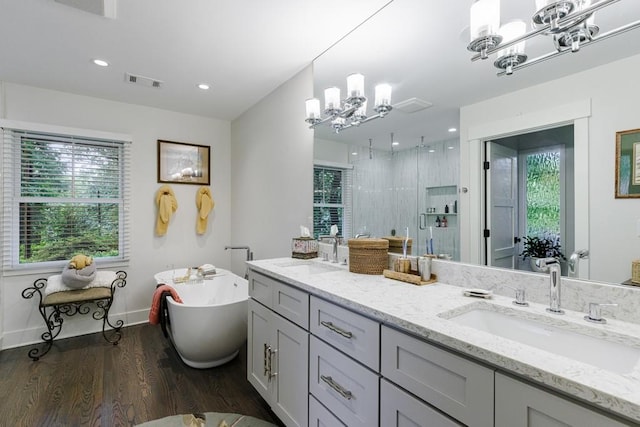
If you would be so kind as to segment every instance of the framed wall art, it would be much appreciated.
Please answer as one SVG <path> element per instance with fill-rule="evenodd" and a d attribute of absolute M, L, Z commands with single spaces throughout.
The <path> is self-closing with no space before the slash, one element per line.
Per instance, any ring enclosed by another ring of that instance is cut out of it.
<path fill-rule="evenodd" d="M 162 140 L 158 140 L 157 151 L 158 177 L 158 182 L 163 183 L 178 183 L 187 184 L 210 185 L 210 147 L 208 146 Z"/>
<path fill-rule="evenodd" d="M 615 198 L 640 198 L 640 129 L 616 132 L 616 137 Z"/>

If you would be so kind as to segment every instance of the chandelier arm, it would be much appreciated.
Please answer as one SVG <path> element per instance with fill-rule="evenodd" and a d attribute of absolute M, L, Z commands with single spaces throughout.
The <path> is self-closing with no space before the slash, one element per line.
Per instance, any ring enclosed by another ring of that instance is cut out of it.
<path fill-rule="evenodd" d="M 560 26 L 566 22 L 585 17 L 602 8 L 621 0 L 602 0 L 580 11 L 569 14 L 558 20 L 558 25 Z M 487 49 L 486 55 L 489 55 L 498 51 L 509 47 L 519 43 L 522 41 L 527 40 L 551 29 L 551 24 L 547 24 L 523 35 L 507 42 L 499 44 L 497 46 Z M 483 58 L 481 54 L 476 54 L 471 59 L 473 62 Z M 513 69 L 521 68 L 523 66 L 518 66 Z"/>
<path fill-rule="evenodd" d="M 597 42 L 623 33 L 640 27 L 640 19 L 617 28 L 601 34 L 582 44 L 580 48 L 588 46 Z M 529 60 L 521 64 L 515 65 L 511 68 L 514 71 L 542 62 L 557 56 L 571 52 L 571 49 L 566 49 L 561 51 L 554 51 Z M 501 76 L 506 75 L 506 71 L 502 70 L 497 73 L 497 76 Z"/>

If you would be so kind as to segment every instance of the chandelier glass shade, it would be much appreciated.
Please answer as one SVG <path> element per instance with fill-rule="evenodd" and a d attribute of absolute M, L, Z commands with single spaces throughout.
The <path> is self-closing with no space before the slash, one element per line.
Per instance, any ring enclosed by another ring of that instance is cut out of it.
<path fill-rule="evenodd" d="M 391 86 L 387 84 L 380 84 L 375 87 L 374 104 L 373 110 L 375 114 L 367 117 L 367 107 L 368 101 L 365 95 L 364 75 L 358 73 L 347 76 L 347 96 L 342 100 L 341 91 L 339 87 L 330 87 L 324 90 L 324 119 L 320 108 L 321 104 L 319 98 L 311 98 L 306 100 L 306 116 L 305 120 L 312 128 L 320 124 L 329 123 L 336 133 L 353 126 L 358 126 L 369 121 L 383 117 L 392 110 L 391 101 Z"/>
<path fill-rule="evenodd" d="M 636 28 L 640 26 L 640 21 L 634 21 L 599 35 L 600 29 L 595 23 L 595 12 L 623 0 L 535 0 L 535 11 L 531 19 L 531 29 L 527 32 L 527 25 L 522 21 L 515 21 L 499 26 L 500 18 L 500 0 L 477 0 L 470 8 L 470 28 L 471 40 L 466 49 L 476 53 L 471 60 L 486 59 L 492 54 L 497 53 L 494 66 L 501 70 L 498 75 L 511 74 L 516 70 L 568 52 L 578 52 L 581 46 L 611 37 Z M 552 38 L 555 50 L 530 60 L 524 50 L 524 41 L 540 35 Z"/>

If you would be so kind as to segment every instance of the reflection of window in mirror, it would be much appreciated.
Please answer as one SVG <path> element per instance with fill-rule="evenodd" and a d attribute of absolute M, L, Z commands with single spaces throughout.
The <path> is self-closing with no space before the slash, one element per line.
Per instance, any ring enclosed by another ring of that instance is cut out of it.
<path fill-rule="evenodd" d="M 313 225 L 313 231 L 315 239 L 322 235 L 329 235 L 331 227 L 334 224 L 338 226 L 338 235 L 344 237 L 350 237 L 351 221 L 351 170 L 344 168 L 334 167 L 319 165 L 314 165 Z"/>
<path fill-rule="evenodd" d="M 523 169 L 520 175 L 520 213 L 521 223 L 519 228 L 522 236 L 533 236 L 548 239 L 565 247 L 564 242 L 565 238 L 564 234 L 566 213 L 564 195 L 566 186 L 564 181 L 565 171 L 565 160 L 564 147 L 556 145 L 543 147 L 532 150 L 521 151 L 519 163 Z M 528 267 L 527 263 L 521 267 Z"/>
<path fill-rule="evenodd" d="M 525 209 L 525 224 L 526 235 L 560 238 L 560 167 L 561 153 L 558 146 L 551 149 L 543 149 L 537 152 L 524 154 L 525 161 L 522 163 L 526 169 L 525 174 L 526 180 L 523 184 L 526 196 Z"/>

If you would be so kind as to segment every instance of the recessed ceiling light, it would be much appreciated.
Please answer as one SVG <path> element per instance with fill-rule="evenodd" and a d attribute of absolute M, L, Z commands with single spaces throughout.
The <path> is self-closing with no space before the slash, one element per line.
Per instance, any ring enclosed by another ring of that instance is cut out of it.
<path fill-rule="evenodd" d="M 448 132 L 452 133 L 457 131 L 457 128 L 453 127 L 452 127 L 448 129 Z"/>
<path fill-rule="evenodd" d="M 455 148 L 453 146 L 449 146 L 447 147 L 449 150 L 453 150 Z"/>
<path fill-rule="evenodd" d="M 429 149 L 428 152 L 430 153 L 434 153 L 435 151 L 435 149 Z"/>
<path fill-rule="evenodd" d="M 100 59 L 93 59 L 92 62 L 96 65 L 103 67 L 105 67 L 109 66 L 109 63 L 107 61 Z"/>
<path fill-rule="evenodd" d="M 393 143 L 392 141 L 392 146 L 398 146 L 399 144 L 399 142 L 395 141 Z"/>
<path fill-rule="evenodd" d="M 352 151 L 351 155 L 355 156 L 359 154 L 357 152 L 353 152 Z"/>
<path fill-rule="evenodd" d="M 200 85 L 199 83 L 197 87 L 202 90 L 206 90 L 210 89 L 210 86 L 208 84 L 202 83 Z"/>

